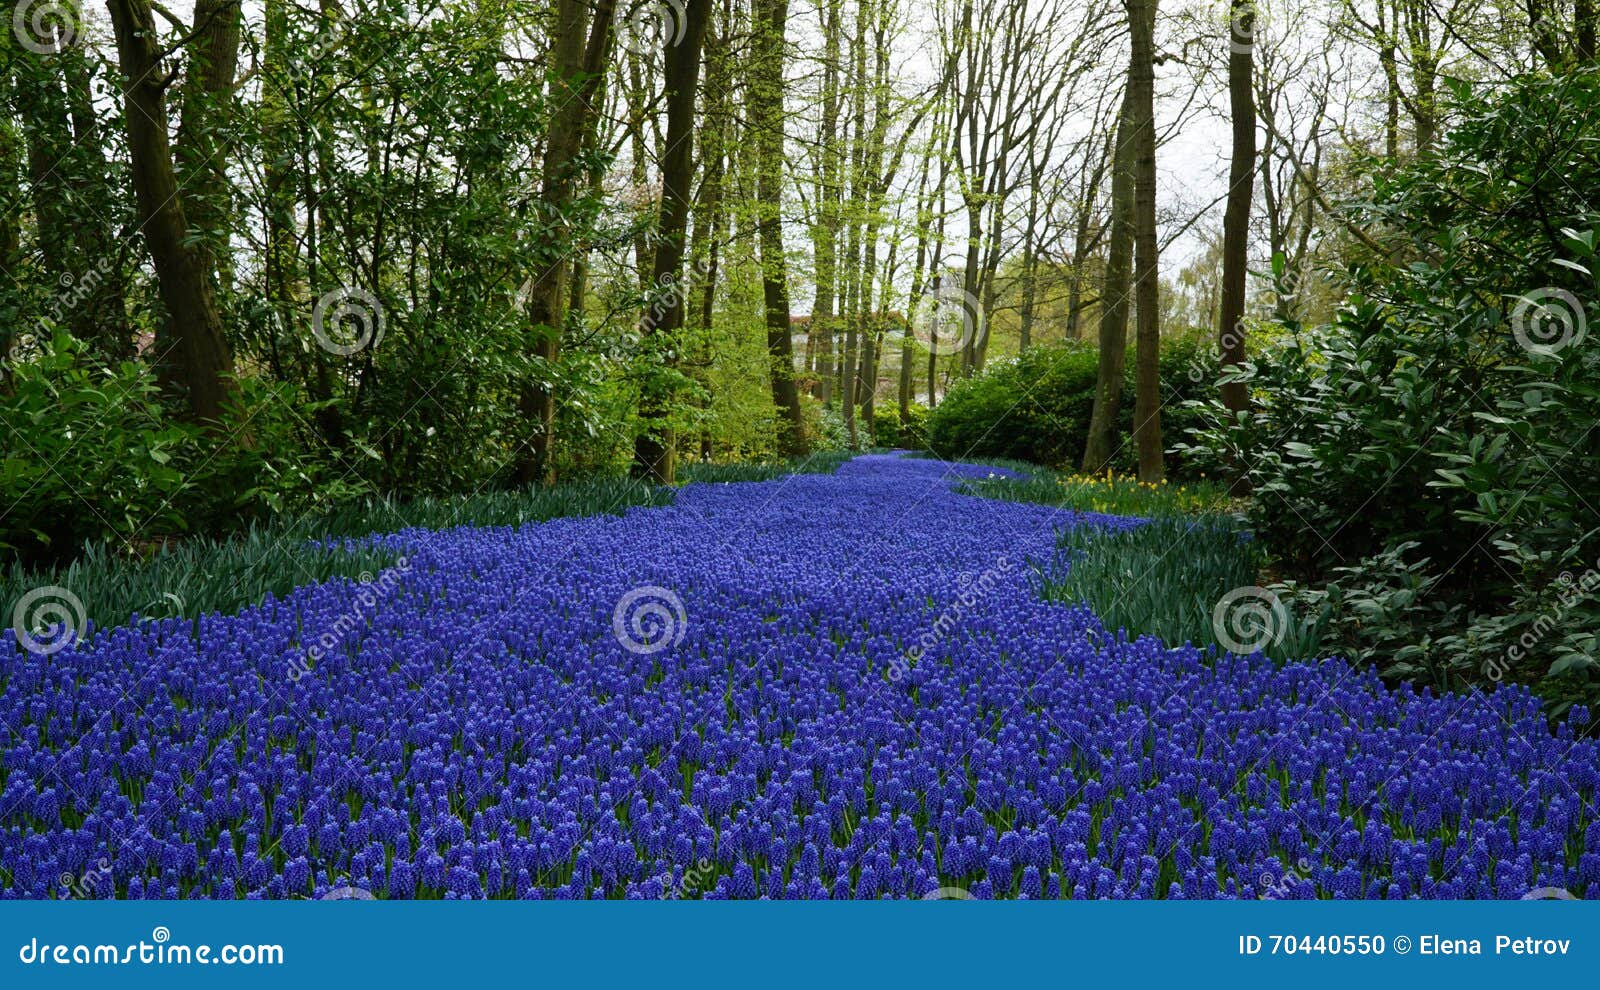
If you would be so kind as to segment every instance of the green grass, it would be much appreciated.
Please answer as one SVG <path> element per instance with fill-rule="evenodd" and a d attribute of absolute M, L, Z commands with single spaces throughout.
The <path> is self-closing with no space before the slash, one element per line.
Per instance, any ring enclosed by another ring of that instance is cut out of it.
<path fill-rule="evenodd" d="M 962 486 L 967 493 L 1004 500 L 1049 504 L 1082 511 L 1152 518 L 1216 514 L 1226 512 L 1232 504 L 1224 487 L 1203 480 L 1179 484 L 1142 482 L 1132 476 L 1063 474 L 1034 467 L 1026 479 L 995 478 L 967 481 Z"/>
<path fill-rule="evenodd" d="M 912 458 L 934 460 L 949 463 L 1001 468 L 1013 471 L 1030 479 L 1054 477 L 1055 473 L 1051 469 L 1025 461 L 999 457 L 960 458 L 950 459 L 942 458 L 926 451 L 916 451 L 905 456 Z M 996 479 L 997 483 L 1007 479 Z"/>
<path fill-rule="evenodd" d="M 197 535 L 168 543 L 139 558 L 107 545 L 87 545 L 75 560 L 64 566 L 28 569 L 14 562 L 0 574 L 0 606 L 8 623 L 14 603 L 32 589 L 49 586 L 67 589 L 83 606 L 83 616 L 99 629 L 124 624 L 136 614 L 146 618 L 192 618 L 216 612 L 230 614 L 271 596 L 282 596 L 298 586 L 342 576 L 354 579 L 376 574 L 393 563 L 395 554 L 376 548 L 330 548 L 318 544 L 331 539 L 353 539 L 415 527 L 439 529 L 455 526 L 512 526 L 558 518 L 618 513 L 635 506 L 662 506 L 672 503 L 674 491 L 629 478 L 597 478 L 544 488 L 488 492 L 456 497 L 374 498 L 316 515 L 258 522 L 241 532 L 220 537 Z M 795 473 L 831 473 L 854 454 L 829 452 L 792 462 L 749 465 L 686 464 L 680 472 L 682 482 L 763 481 Z"/>
<path fill-rule="evenodd" d="M 1200 647 L 1222 646 L 1225 636 L 1249 646 L 1260 640 L 1265 654 L 1279 660 L 1315 656 L 1325 633 L 1324 620 L 1293 616 L 1285 603 L 1259 587 L 1267 560 L 1259 544 L 1250 538 L 1224 487 L 1203 480 L 1184 484 L 1146 483 L 1129 476 L 1062 474 L 1025 464 L 979 461 L 1017 469 L 1023 479 L 994 478 L 963 481 L 961 491 L 978 496 L 1051 505 L 1082 511 L 1139 517 L 1149 521 L 1133 529 L 1116 531 L 1085 525 L 1063 530 L 1058 537 L 1057 558 L 1045 571 L 1040 590 L 1045 599 L 1085 603 L 1109 629 L 1123 629 L 1133 635 L 1152 634 L 1173 645 L 1188 642 Z"/>
<path fill-rule="evenodd" d="M 1073 527 L 1059 534 L 1057 558 L 1041 583 L 1041 594 L 1048 600 L 1080 602 L 1089 606 L 1109 629 L 1155 635 L 1169 644 L 1228 647 L 1228 639 L 1279 660 L 1315 657 L 1325 636 L 1325 618 L 1294 615 L 1287 603 L 1260 586 L 1265 554 L 1234 517 L 1211 516 L 1155 518 L 1128 531 L 1109 531 L 1090 526 Z"/>

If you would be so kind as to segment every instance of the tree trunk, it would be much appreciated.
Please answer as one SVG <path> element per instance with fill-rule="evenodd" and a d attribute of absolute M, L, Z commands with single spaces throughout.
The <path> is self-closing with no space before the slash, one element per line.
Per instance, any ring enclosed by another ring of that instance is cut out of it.
<path fill-rule="evenodd" d="M 1164 452 L 1161 433 L 1159 363 L 1159 248 L 1156 223 L 1156 138 L 1154 116 L 1154 30 L 1158 0 L 1124 0 L 1129 13 L 1132 48 L 1129 85 L 1136 124 L 1134 139 L 1136 149 L 1134 210 L 1135 222 L 1136 394 L 1134 436 L 1141 481 L 1158 482 L 1164 478 Z"/>
<path fill-rule="evenodd" d="M 836 255 L 840 169 L 838 151 L 839 78 L 838 73 L 841 27 L 841 0 L 828 0 L 823 10 L 824 50 L 818 179 L 814 193 L 816 220 L 812 229 L 815 275 L 815 296 L 812 310 L 811 333 L 816 339 L 818 358 L 819 397 L 825 405 L 831 404 L 834 395 L 835 353 L 833 328 L 836 290 Z"/>
<path fill-rule="evenodd" d="M 756 134 L 758 241 L 766 322 L 769 371 L 772 397 L 779 414 L 778 450 L 786 457 L 803 456 L 808 448 L 803 415 L 795 381 L 787 273 L 782 235 L 781 205 L 784 176 L 784 52 L 789 0 L 755 0 L 753 11 L 753 36 L 751 44 L 750 117 Z"/>
<path fill-rule="evenodd" d="M 1220 306 L 1218 319 L 1219 363 L 1223 369 L 1240 366 L 1245 362 L 1245 330 L 1243 322 L 1246 291 L 1249 226 L 1256 158 L 1256 120 L 1254 100 L 1252 43 L 1255 13 L 1253 0 L 1232 0 L 1231 43 L 1228 76 L 1232 130 L 1232 152 L 1224 225 Z M 1232 381 L 1220 385 L 1222 404 L 1235 415 L 1248 407 L 1248 393 L 1244 382 Z"/>
<path fill-rule="evenodd" d="M 1108 257 L 1105 269 L 1099 309 L 1099 358 L 1097 382 L 1082 466 L 1083 472 L 1091 474 L 1106 470 L 1114 454 L 1118 417 L 1120 412 L 1126 356 L 1129 303 L 1135 234 L 1135 185 L 1134 170 L 1137 138 L 1133 86 L 1126 88 L 1118 121 L 1112 175 L 1112 200 Z"/>
<path fill-rule="evenodd" d="M 189 411 L 197 421 L 219 425 L 226 411 L 237 404 L 237 384 L 232 380 L 233 364 L 212 289 L 213 273 L 206 269 L 203 255 L 190 241 L 191 233 L 174 170 L 165 93 L 170 78 L 162 71 L 158 37 L 149 0 L 108 0 L 122 70 L 126 83 L 125 100 L 131 172 L 140 214 L 140 226 L 151 252 L 161 298 L 171 321 Z"/>
<path fill-rule="evenodd" d="M 227 149 L 219 146 L 219 137 L 232 117 L 228 110 L 236 79 L 240 38 L 240 0 L 195 0 L 191 66 L 183 97 L 174 150 L 183 179 L 187 209 L 197 249 L 206 253 L 206 267 L 216 274 L 217 264 L 227 264 L 231 208 L 227 174 Z"/>
<path fill-rule="evenodd" d="M 648 304 L 639 325 L 644 339 L 667 344 L 658 351 L 668 352 L 683 324 L 684 304 L 680 282 L 694 165 L 692 143 L 701 52 L 710 15 L 710 0 L 685 0 L 681 40 L 667 32 L 664 74 L 667 126 L 661 165 L 663 188 L 653 270 L 654 304 Z M 673 397 L 659 380 L 647 383 L 642 390 L 639 412 L 646 426 L 636 439 L 632 474 L 662 485 L 672 485 L 675 475 L 675 440 L 668 421 Z"/>
<path fill-rule="evenodd" d="M 1580 65 L 1585 65 L 1593 61 L 1596 53 L 1597 11 L 1595 0 L 1574 0 L 1574 55 Z"/>
<path fill-rule="evenodd" d="M 552 40 L 552 112 L 541 176 L 541 206 L 561 218 L 573 198 L 581 165 L 575 160 L 592 133 L 596 99 L 611 46 L 613 0 L 598 0 L 591 26 L 587 24 L 588 7 L 584 0 L 558 0 L 556 28 Z M 525 420 L 538 423 L 516 460 L 515 475 L 518 485 L 555 482 L 554 446 L 557 405 L 553 381 L 569 307 L 572 263 L 572 232 L 561 228 L 558 237 L 537 246 L 541 257 L 530 281 L 526 311 L 532 348 L 542 368 L 522 387 L 518 410 Z"/>

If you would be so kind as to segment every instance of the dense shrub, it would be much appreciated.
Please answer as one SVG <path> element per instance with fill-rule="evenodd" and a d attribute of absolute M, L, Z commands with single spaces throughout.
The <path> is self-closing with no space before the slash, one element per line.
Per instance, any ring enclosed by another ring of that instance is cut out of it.
<path fill-rule="evenodd" d="M 1057 467 L 1076 468 L 1081 463 L 1098 377 L 1098 351 L 1081 343 L 1071 342 L 1031 348 L 1015 359 L 994 363 L 980 374 L 957 384 L 928 416 L 928 448 L 943 457 L 1004 457 Z M 1184 405 L 1214 379 L 1215 360 L 1200 333 L 1175 334 L 1162 343 L 1160 360 L 1165 437 L 1179 437 L 1198 415 Z M 1134 466 L 1131 432 L 1134 401 L 1134 354 L 1129 351 L 1118 428 L 1121 440 L 1114 464 L 1125 469 Z M 1184 475 L 1184 463 L 1175 455 L 1169 458 L 1169 472 Z"/>
<path fill-rule="evenodd" d="M 876 445 L 884 447 L 918 450 L 927 448 L 927 427 L 929 411 L 925 405 L 913 402 L 908 407 L 908 417 L 902 422 L 898 406 L 891 404 L 875 407 L 873 428 Z"/>
<path fill-rule="evenodd" d="M 84 344 L 63 333 L 46 342 L 26 343 L 13 352 L 0 393 L 0 421 L 13 439 L 0 463 L 0 500 L 8 509 L 0 519 L 0 552 L 23 561 L 61 561 L 88 543 L 109 543 L 134 552 L 190 531 L 231 529 L 261 512 L 298 511 L 339 502 L 366 491 L 357 477 L 317 444 L 307 444 L 298 410 L 306 406 L 286 389 L 250 379 L 241 382 L 242 407 L 215 432 L 175 417 L 162 400 L 154 369 L 139 361 L 101 361 Z"/>
<path fill-rule="evenodd" d="M 1232 423 L 1214 406 L 1192 452 L 1216 465 L 1243 463 L 1256 493 L 1253 524 L 1302 583 L 1291 589 L 1309 607 L 1333 607 L 1347 652 L 1383 663 L 1389 673 L 1455 686 L 1509 679 L 1535 682 L 1558 705 L 1600 697 L 1597 633 L 1600 628 L 1600 517 L 1592 483 L 1600 474 L 1600 351 L 1583 339 L 1600 312 L 1596 291 L 1600 164 L 1590 151 L 1600 139 L 1600 77 L 1593 72 L 1526 80 L 1489 94 L 1455 88 L 1457 126 L 1431 158 L 1375 169 L 1370 199 L 1355 205 L 1355 223 L 1373 239 L 1343 274 L 1350 295 L 1333 324 L 1282 333 L 1245 373 L 1255 398 L 1255 415 Z M 1318 589 L 1336 567 L 1332 588 Z"/>
<path fill-rule="evenodd" d="M 1075 345 L 1030 348 L 1016 359 L 993 363 L 980 374 L 955 385 L 932 411 L 928 421 L 929 449 L 942 457 L 1002 457 L 1057 466 L 1080 460 L 1092 406 L 1098 359 L 1094 350 Z"/>

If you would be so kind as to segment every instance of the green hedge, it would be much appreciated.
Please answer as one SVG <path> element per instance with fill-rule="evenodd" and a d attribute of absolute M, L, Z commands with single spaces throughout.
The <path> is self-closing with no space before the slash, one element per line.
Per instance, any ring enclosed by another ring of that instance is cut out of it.
<path fill-rule="evenodd" d="M 1080 466 L 1093 406 L 1099 359 L 1097 350 L 1078 341 L 1032 348 L 1016 358 L 991 365 L 980 374 L 956 384 L 927 418 L 928 449 L 943 458 L 1002 457 L 1069 469 Z M 1183 404 L 1214 387 L 1216 362 L 1208 340 L 1196 331 L 1163 340 L 1160 357 L 1164 435 L 1170 445 L 1184 434 L 1197 414 Z M 1120 469 L 1130 469 L 1135 462 L 1131 439 L 1134 397 L 1134 354 L 1130 349 L 1118 424 L 1120 448 L 1113 464 Z M 1181 476 L 1184 467 L 1177 455 L 1169 455 L 1168 472 Z"/>

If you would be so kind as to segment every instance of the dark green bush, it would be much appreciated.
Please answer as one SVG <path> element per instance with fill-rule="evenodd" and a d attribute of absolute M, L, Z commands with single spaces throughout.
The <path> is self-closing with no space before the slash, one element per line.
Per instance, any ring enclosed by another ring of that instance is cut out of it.
<path fill-rule="evenodd" d="M 7 508 L 0 520 L 0 552 L 23 559 L 58 557 L 91 540 L 116 540 L 133 533 L 170 532 L 184 527 L 186 511 L 196 496 L 196 484 L 184 469 L 202 442 L 197 428 L 170 421 L 161 407 L 155 377 L 146 366 L 130 361 L 108 364 L 92 360 L 85 345 L 60 333 L 32 354 L 12 353 L 0 395 L 0 419 L 9 438 L 0 468 L 0 503 Z"/>
<path fill-rule="evenodd" d="M 1080 460 L 1092 406 L 1098 355 L 1080 344 L 1030 348 L 1017 358 L 991 364 L 982 373 L 954 385 L 927 417 L 929 450 L 945 458 L 1002 457 L 1056 467 Z"/>
<path fill-rule="evenodd" d="M 1586 339 L 1600 315 L 1596 277 L 1600 269 L 1600 158 L 1600 74 L 1586 71 L 1478 91 L 1454 86 L 1452 115 L 1460 121 L 1431 157 L 1373 168 L 1371 198 L 1353 206 L 1355 224 L 1373 240 L 1341 274 L 1349 293 L 1333 324 L 1280 334 L 1244 375 L 1255 399 L 1255 414 L 1233 423 L 1213 404 L 1190 452 L 1217 467 L 1242 462 L 1256 494 L 1252 520 L 1309 601 L 1334 602 L 1341 612 L 1335 631 L 1351 652 L 1380 663 L 1391 674 L 1453 687 L 1510 679 L 1533 683 L 1557 705 L 1600 700 L 1600 606 L 1592 592 L 1600 580 L 1600 515 L 1594 482 L 1600 475 L 1600 349 Z"/>
<path fill-rule="evenodd" d="M 282 386 L 270 386 L 249 378 L 240 383 L 242 408 L 216 431 L 176 418 L 163 402 L 153 367 L 138 361 L 106 362 L 95 357 L 86 345 L 62 333 L 12 356 L 0 392 L 0 421 L 12 439 L 0 464 L 0 502 L 9 508 L 0 521 L 0 552 L 23 562 L 61 562 L 89 544 L 106 544 L 137 553 L 193 531 L 220 532 L 237 529 L 263 514 L 314 510 L 365 494 L 360 478 L 319 443 L 306 443 L 303 413 L 316 411 Z"/>
<path fill-rule="evenodd" d="M 1092 411 L 1098 374 L 1098 351 L 1077 341 L 1031 348 L 1017 358 L 993 364 L 978 375 L 957 384 L 928 416 L 928 448 L 943 458 L 1003 457 L 1072 470 L 1080 466 Z M 1185 408 L 1185 401 L 1199 396 L 1214 380 L 1215 359 L 1203 335 L 1183 332 L 1163 341 L 1160 359 L 1165 437 L 1179 437 L 1199 415 Z M 1135 464 L 1131 436 L 1134 400 L 1134 353 L 1129 352 L 1118 425 L 1121 441 L 1114 465 L 1125 471 Z M 1182 477 L 1187 470 L 1176 454 L 1169 457 L 1169 473 Z"/>

